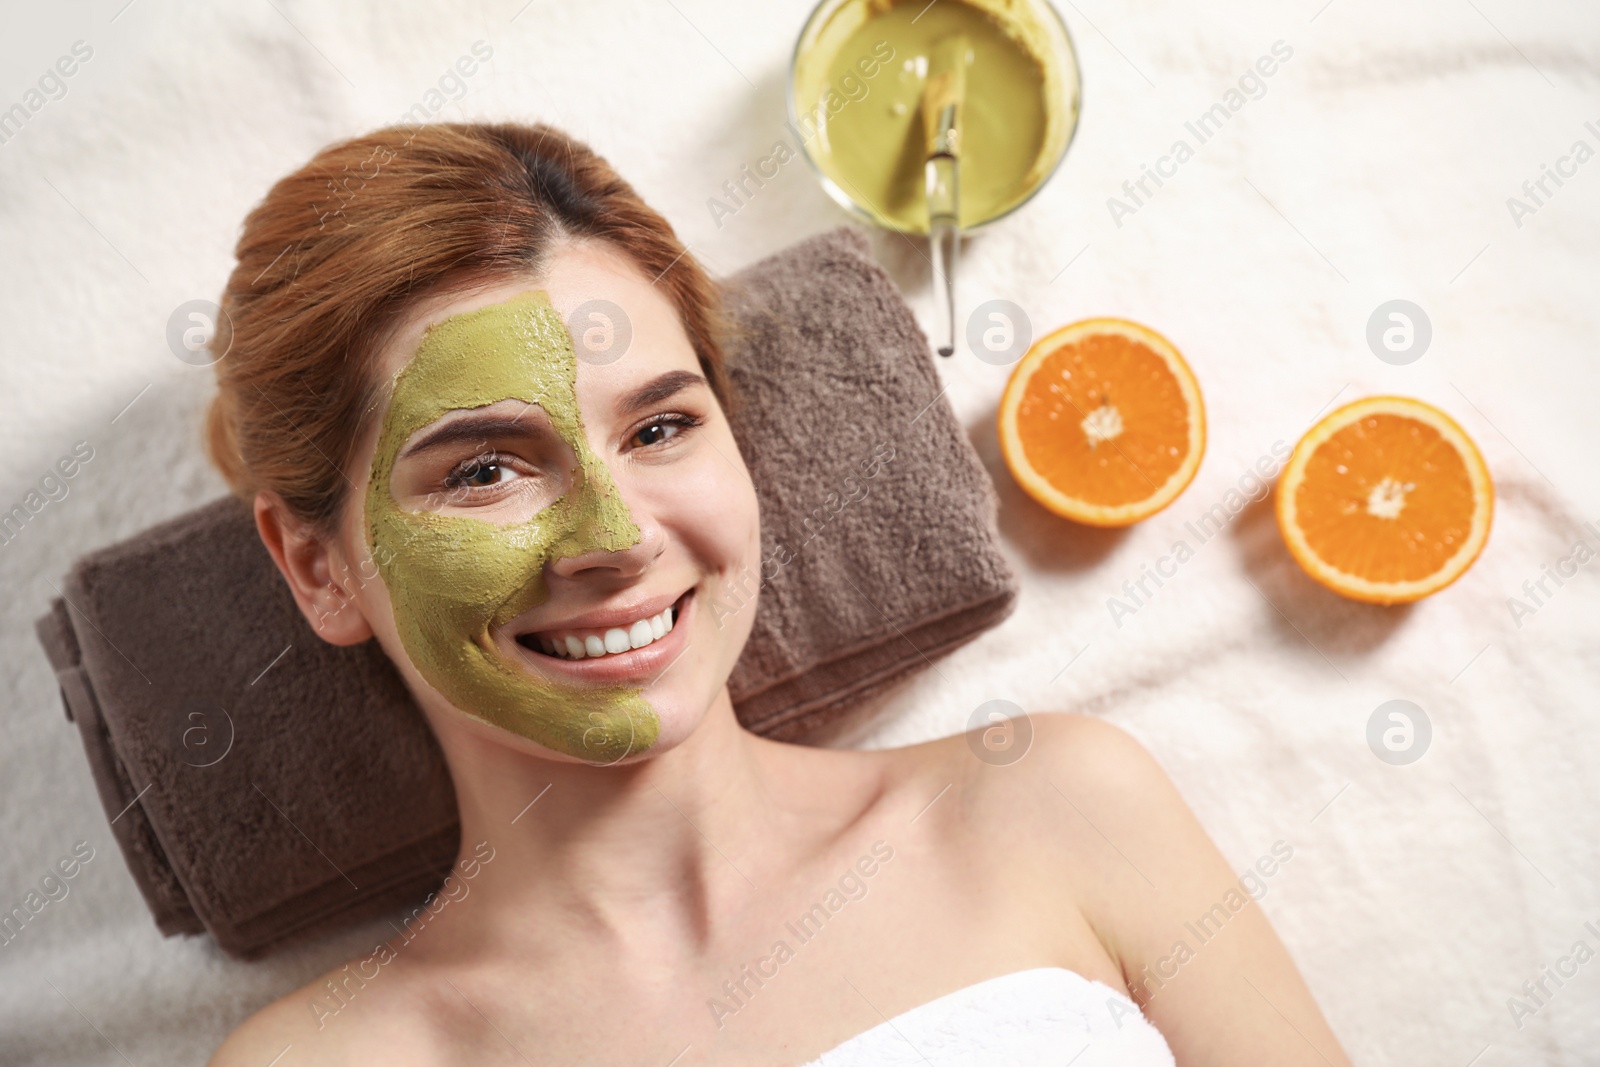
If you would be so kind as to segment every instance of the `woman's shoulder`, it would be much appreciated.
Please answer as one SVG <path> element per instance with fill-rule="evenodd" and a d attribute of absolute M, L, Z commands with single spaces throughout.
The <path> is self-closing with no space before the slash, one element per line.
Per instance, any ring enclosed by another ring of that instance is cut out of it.
<path fill-rule="evenodd" d="M 1060 862 L 1072 871 L 1083 871 L 1084 848 L 1097 855 L 1109 842 L 1145 849 L 1173 844 L 1173 839 L 1198 831 L 1186 804 L 1160 764 L 1138 740 L 1121 727 L 1098 717 L 1066 712 L 1021 713 L 1011 705 L 1009 717 L 998 710 L 970 730 L 903 750 L 900 775 L 905 793 L 924 798 L 929 807 L 917 820 L 938 823 L 942 840 L 974 857 L 980 853 L 997 863 L 1008 857 L 1021 857 L 1031 864 Z"/>
<path fill-rule="evenodd" d="M 1145 796 L 1151 788 L 1171 786 L 1164 770 L 1144 746 L 1126 730 L 1106 720 L 1082 714 L 1057 711 L 1026 713 L 1012 704 L 999 706 L 989 715 L 977 716 L 973 727 L 962 733 L 900 749 L 901 777 L 906 784 L 925 786 L 937 780 L 962 789 L 974 801 L 1012 802 L 1021 794 L 1049 791 L 1069 803 L 1081 797 L 1114 803 Z"/>
<path fill-rule="evenodd" d="M 257 1011 L 231 1033 L 209 1060 L 207 1067 L 289 1067 L 313 1067 L 380 1062 L 397 1066 L 440 1063 L 435 1017 L 413 976 L 379 973 L 369 978 L 361 978 L 360 959 L 326 973 Z"/>

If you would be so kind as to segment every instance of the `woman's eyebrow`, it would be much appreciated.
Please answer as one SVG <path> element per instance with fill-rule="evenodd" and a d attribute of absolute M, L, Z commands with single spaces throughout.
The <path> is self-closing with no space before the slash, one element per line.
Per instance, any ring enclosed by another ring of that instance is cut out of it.
<path fill-rule="evenodd" d="M 665 373 L 624 395 L 617 401 L 616 410 L 619 414 L 625 414 L 644 407 L 660 403 L 685 389 L 696 385 L 707 386 L 707 380 L 700 374 L 683 370 L 673 370 Z"/>
<path fill-rule="evenodd" d="M 515 416 L 496 414 L 468 415 L 437 427 L 403 449 L 399 458 L 408 457 L 450 444 L 466 440 L 487 444 L 489 437 L 519 434 L 525 435 L 537 432 L 537 420 L 523 420 L 530 408 Z"/>

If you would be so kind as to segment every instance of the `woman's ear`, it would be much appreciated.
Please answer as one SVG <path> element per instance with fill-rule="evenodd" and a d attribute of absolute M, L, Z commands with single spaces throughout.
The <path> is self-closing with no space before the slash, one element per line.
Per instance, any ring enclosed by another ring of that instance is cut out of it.
<path fill-rule="evenodd" d="M 318 635 L 331 644 L 342 646 L 358 644 L 374 635 L 354 595 L 366 579 L 350 568 L 338 544 L 312 531 L 292 516 L 276 493 L 258 492 L 254 502 L 254 515 L 259 535 L 289 586 L 302 613 Z"/>

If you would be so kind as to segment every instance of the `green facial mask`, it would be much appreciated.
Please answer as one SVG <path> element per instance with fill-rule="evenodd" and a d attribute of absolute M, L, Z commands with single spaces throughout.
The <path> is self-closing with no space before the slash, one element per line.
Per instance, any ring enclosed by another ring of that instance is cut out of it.
<path fill-rule="evenodd" d="M 595 550 L 620 551 L 638 543 L 641 536 L 603 461 L 589 448 L 576 399 L 577 360 L 569 332 L 543 291 L 531 291 L 500 304 L 453 316 L 428 328 L 411 363 L 395 376 L 392 397 L 378 442 L 365 504 L 368 547 L 391 597 L 396 625 L 406 651 L 422 677 L 462 711 L 561 753 L 596 763 L 610 763 L 654 745 L 660 722 L 639 689 L 618 686 L 581 688 L 535 677 L 524 662 L 513 662 L 497 648 L 492 636 L 515 617 L 548 600 L 544 571 L 550 561 Z M 475 517 L 401 510 L 390 489 L 395 457 L 411 435 L 453 410 L 483 407 L 509 398 L 540 406 L 576 456 L 578 467 L 565 494 L 521 525 L 499 526 Z"/>

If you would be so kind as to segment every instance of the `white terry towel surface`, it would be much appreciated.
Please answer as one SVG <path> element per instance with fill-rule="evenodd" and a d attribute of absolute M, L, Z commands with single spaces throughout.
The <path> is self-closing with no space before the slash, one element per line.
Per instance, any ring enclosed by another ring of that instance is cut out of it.
<path fill-rule="evenodd" d="M 1575 3 L 1230 0 L 1201 10 L 1168 0 L 1136 6 L 1061 1 L 1084 66 L 1086 112 L 1065 166 L 1032 204 L 968 243 L 961 262 L 961 314 L 998 297 L 1026 308 L 1036 334 L 1086 315 L 1125 315 L 1163 331 L 1195 366 L 1209 407 L 1210 445 L 1196 481 L 1170 509 L 1126 533 L 1095 533 L 1053 519 L 1014 488 L 996 452 L 992 415 L 1008 370 L 962 355 L 939 369 L 1001 491 L 1003 535 L 1025 587 L 1014 617 L 876 706 L 839 744 L 895 745 L 951 733 L 988 699 L 1103 716 L 1134 732 L 1166 767 L 1230 861 L 1241 870 L 1281 839 L 1295 848 L 1262 899 L 1337 1032 L 1359 1064 L 1589 1064 L 1600 1041 L 1600 963 L 1589 962 L 1515 1016 L 1510 999 L 1570 955 L 1600 916 L 1599 562 L 1551 582 L 1580 539 L 1600 551 L 1599 398 L 1600 159 L 1575 163 L 1575 142 L 1600 152 L 1600 7 Z M 0 508 L 19 502 L 81 440 L 93 456 L 0 553 L 4 589 L 0 905 L 17 902 L 81 841 L 94 855 L 0 955 L 0 1063 L 199 1063 L 248 1012 L 376 941 L 376 925 L 253 966 L 223 960 L 204 940 L 161 940 L 123 867 L 31 628 L 72 558 L 209 498 L 222 488 L 199 454 L 197 424 L 211 375 L 174 359 L 164 337 L 173 308 L 219 292 L 240 220 L 271 182 L 327 143 L 427 107 L 439 118 L 542 119 L 587 139 L 668 216 L 711 269 L 727 272 L 845 217 L 796 158 L 730 214 L 709 203 L 784 137 L 784 77 L 805 2 L 471 0 L 460 4 L 109 0 L 9 14 L 0 49 L 0 109 L 21 101 L 79 40 L 93 51 L 0 147 Z M 1407 610 L 1368 609 L 1321 592 L 1284 555 L 1266 504 L 1247 505 L 1201 545 L 1185 530 L 1300 434 L 1328 405 L 1378 391 L 1416 395 L 1452 412 L 1486 453 L 1500 496 L 1486 553 L 1456 586 Z M 1409 767 L 1383 764 L 1365 743 L 1368 717 L 1394 698 L 1423 707 L 1433 727 L 1429 751 Z M 1426 355 L 1404 367 L 1379 361 L 1364 339 L 1374 309 L 1399 297 L 1423 307 L 1433 330 Z M 1203 145 L 1186 130 L 1280 40 L 1293 54 Z M 911 242 L 879 234 L 877 251 L 930 325 L 926 262 Z M 1107 606 L 1184 537 L 1195 554 L 1130 615 Z M 1162 185 L 1125 192 L 1182 138 L 1196 149 Z M 443 77 L 480 40 L 494 53 L 470 78 Z M 1530 195 L 1546 164 L 1568 175 Z"/>

